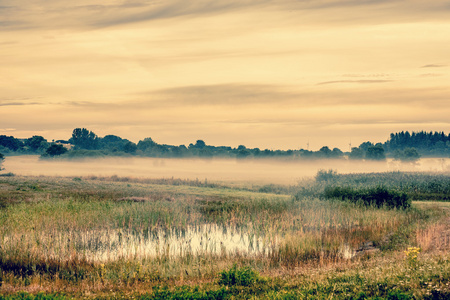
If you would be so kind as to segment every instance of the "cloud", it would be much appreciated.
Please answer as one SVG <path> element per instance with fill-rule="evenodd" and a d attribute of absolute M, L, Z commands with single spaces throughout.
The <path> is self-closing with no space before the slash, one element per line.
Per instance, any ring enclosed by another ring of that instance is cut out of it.
<path fill-rule="evenodd" d="M 443 74 L 433 73 L 424 73 L 426 74 L 421 74 L 418 76 L 423 77 L 439 77 L 443 76 Z"/>
<path fill-rule="evenodd" d="M 15 106 L 32 105 L 37 105 L 40 103 L 33 102 L 29 103 L 31 102 L 9 102 L 5 103 L 0 103 L 0 106 Z"/>
<path fill-rule="evenodd" d="M 6 98 L 0 99 L 0 106 L 18 106 L 35 105 L 39 105 L 43 103 L 33 101 L 33 102 L 28 101 L 37 98 L 27 97 L 22 97 L 20 98 L 15 99 L 11 98 Z"/>
<path fill-rule="evenodd" d="M 165 89 L 150 93 L 151 98 L 159 98 L 158 102 L 163 101 L 163 102 L 170 101 L 171 105 L 178 105 L 182 104 L 189 105 L 244 105 L 257 104 L 272 103 L 277 100 L 282 102 L 295 96 L 292 92 L 287 91 L 284 87 L 272 85 L 256 84 L 220 84 L 218 85 L 203 85 L 180 87 Z"/>
<path fill-rule="evenodd" d="M 420 67 L 423 68 L 437 68 L 446 67 L 446 65 L 438 64 L 428 64 Z"/>
<path fill-rule="evenodd" d="M 390 76 L 388 75 L 390 74 L 380 73 L 376 73 L 374 74 L 343 74 L 342 77 L 357 78 L 382 78 Z"/>
<path fill-rule="evenodd" d="M 315 23 L 320 24 L 334 22 L 371 22 L 384 23 L 409 21 L 411 18 L 435 20 L 441 17 L 445 19 L 450 8 L 447 2 L 443 0 L 425 1 L 413 0 L 409 1 L 393 0 L 351 0 L 347 1 L 339 0 L 303 0 L 299 1 L 289 0 L 272 1 L 268 0 L 205 0 L 189 1 L 177 0 L 155 1 L 142 0 L 130 1 L 111 1 L 106 4 L 102 1 L 95 2 L 84 0 L 74 2 L 50 0 L 23 0 L 20 6 L 13 0 L 4 0 L 5 5 L 0 6 L 0 19 L 3 19 L 3 29 L 14 30 L 28 28 L 99 28 L 148 21 L 160 20 L 184 17 L 194 18 L 216 14 L 221 14 L 238 11 L 264 11 L 273 13 L 282 12 L 304 13 L 308 15 L 311 11 L 319 12 L 315 19 Z M 342 10 L 343 13 L 329 15 L 330 11 Z"/>
<path fill-rule="evenodd" d="M 202 1 L 188 2 L 180 0 L 156 1 L 149 1 L 145 0 L 137 1 L 130 1 L 123 3 L 114 0 L 112 4 L 103 4 L 102 0 L 96 4 L 92 4 L 92 1 L 63 2 L 48 0 L 28 1 L 19 6 L 14 1 L 10 0 L 11 5 L 5 5 L 0 8 L 0 17 L 8 20 L 1 22 L 10 29 L 20 29 L 24 28 L 26 24 L 31 27 L 38 28 L 53 27 L 58 26 L 83 28 L 90 27 L 98 28 L 146 21 L 166 19 L 185 16 L 199 16 L 226 12 L 232 10 L 264 5 L 271 2 L 267 0 L 253 1 L 248 0 L 240 1 L 233 0 L 227 1 Z"/>
<path fill-rule="evenodd" d="M 342 83 L 350 83 L 365 84 L 384 83 L 388 82 L 392 82 L 394 80 L 337 80 L 335 81 L 331 81 L 321 82 L 316 85 L 320 85 L 337 84 Z"/>
<path fill-rule="evenodd" d="M 320 85 L 304 86 L 300 87 L 284 85 L 254 84 L 242 84 L 234 83 L 215 85 L 203 85 L 187 86 L 143 92 L 136 94 L 130 94 L 129 98 L 135 100 L 115 103 L 110 108 L 135 109 L 144 110 L 148 109 L 165 110 L 170 109 L 179 110 L 221 107 L 225 109 L 237 107 L 252 114 L 257 109 L 270 109 L 274 111 L 279 108 L 304 109 L 314 107 L 320 108 L 331 107 L 341 107 L 352 106 L 356 107 L 373 106 L 400 106 L 425 107 L 430 105 L 447 109 L 449 88 L 445 86 L 436 86 L 431 90 L 427 88 L 390 86 L 381 89 L 375 85 L 386 81 L 349 81 L 359 85 L 346 87 L 336 86 L 331 83 Z"/>
<path fill-rule="evenodd" d="M 164 1 L 164 4 L 160 5 L 145 5 L 142 3 L 137 7 L 146 7 L 145 11 L 134 12 L 128 15 L 122 16 L 117 16 L 114 18 L 102 20 L 98 22 L 94 22 L 93 24 L 99 26 L 105 26 L 139 22 L 153 20 L 166 19 L 184 16 L 196 16 L 227 12 L 236 9 L 242 9 L 251 6 L 258 6 L 270 2 L 268 1 L 202 1 L 188 2 L 180 0 Z M 120 6 L 120 8 L 127 8 L 130 6 Z"/>

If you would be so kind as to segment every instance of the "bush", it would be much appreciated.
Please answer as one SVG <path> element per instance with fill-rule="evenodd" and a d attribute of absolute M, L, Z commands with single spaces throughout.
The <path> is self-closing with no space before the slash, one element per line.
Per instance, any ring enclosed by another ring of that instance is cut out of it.
<path fill-rule="evenodd" d="M 67 152 L 68 151 L 63 145 L 59 144 L 52 144 L 47 149 L 43 157 L 52 157 L 61 155 Z"/>
<path fill-rule="evenodd" d="M 411 201 L 406 193 L 396 191 L 380 186 L 372 188 L 366 188 L 354 189 L 350 187 L 333 187 L 327 186 L 324 191 L 324 197 L 328 199 L 333 198 L 337 198 L 346 201 L 362 203 L 367 206 L 375 206 L 379 207 L 386 206 L 391 208 L 408 209 L 411 205 Z"/>
<path fill-rule="evenodd" d="M 259 278 L 259 274 L 255 271 L 248 267 L 237 268 L 235 263 L 228 271 L 224 270 L 220 274 L 219 284 L 229 286 L 249 286 L 255 284 Z"/>

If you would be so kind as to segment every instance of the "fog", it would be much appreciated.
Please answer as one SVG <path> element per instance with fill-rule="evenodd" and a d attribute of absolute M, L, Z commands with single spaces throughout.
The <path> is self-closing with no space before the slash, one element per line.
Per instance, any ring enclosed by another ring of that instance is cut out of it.
<path fill-rule="evenodd" d="M 140 157 L 118 158 L 105 158 L 66 160 L 55 159 L 51 160 L 41 160 L 37 155 L 28 155 L 26 156 L 7 156 L 3 164 L 4 169 L 2 173 L 11 172 L 17 175 L 50 176 L 109 176 L 116 175 L 122 177 L 149 178 L 171 178 L 208 180 L 214 182 L 236 183 L 240 182 L 255 183 L 294 184 L 307 177 L 312 177 L 321 169 L 332 169 L 340 173 L 379 172 L 393 171 L 442 172 L 450 172 L 450 158 L 424 158 L 414 163 L 401 162 L 390 160 L 381 162 L 367 161 L 332 160 L 294 160 L 272 159 L 184 159 L 166 158 L 144 158 Z"/>

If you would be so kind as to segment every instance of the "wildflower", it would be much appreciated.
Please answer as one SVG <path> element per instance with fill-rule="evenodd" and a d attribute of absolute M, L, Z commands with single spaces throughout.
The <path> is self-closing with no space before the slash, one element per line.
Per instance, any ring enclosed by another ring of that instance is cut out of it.
<path fill-rule="evenodd" d="M 418 261 L 418 255 L 421 251 L 422 250 L 418 247 L 407 247 L 409 248 L 405 251 L 404 252 L 406 257 L 406 261 L 407 261 L 410 267 L 415 268 L 417 267 Z"/>

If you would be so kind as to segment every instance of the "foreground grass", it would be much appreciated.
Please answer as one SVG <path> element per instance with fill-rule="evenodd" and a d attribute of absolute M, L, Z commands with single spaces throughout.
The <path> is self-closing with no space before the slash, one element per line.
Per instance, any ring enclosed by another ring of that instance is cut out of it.
<path fill-rule="evenodd" d="M 305 266 L 304 268 L 286 271 L 282 274 L 266 274 L 262 276 L 254 271 L 249 273 L 248 268 L 226 269 L 213 280 L 206 282 L 179 281 L 160 283 L 138 283 L 120 286 L 112 286 L 104 285 L 96 291 L 83 291 L 83 286 L 61 288 L 55 294 L 55 288 L 51 289 L 32 283 L 28 286 L 20 288 L 21 292 L 7 291 L 0 299 L 61 299 L 84 298 L 109 299 L 258 299 L 447 299 L 450 295 L 450 262 L 448 254 L 423 254 L 419 256 L 417 263 L 412 266 L 399 252 L 386 257 L 378 256 L 369 260 L 365 259 L 344 264 L 336 264 L 320 267 Z M 233 272 L 245 278 L 240 281 L 223 280 L 223 273 L 229 274 Z"/>
<path fill-rule="evenodd" d="M 305 195 L 301 197 L 250 191 L 219 186 L 163 182 L 151 182 L 111 179 L 24 177 L 0 178 L 0 241 L 1 295 L 18 299 L 29 297 L 96 298 L 203 299 L 247 299 L 253 297 L 265 299 L 341 298 L 369 299 L 374 298 L 408 299 L 413 298 L 445 299 L 448 295 L 449 259 L 446 242 L 439 239 L 448 203 L 414 203 L 412 210 L 394 210 L 360 206 L 339 201 L 326 201 Z M 212 240 L 218 229 L 239 236 L 248 243 L 242 249 L 213 248 L 212 242 L 207 248 L 182 247 L 178 240 L 170 240 L 168 236 L 182 237 L 189 235 L 193 228 Z M 423 251 L 413 263 L 403 252 L 409 246 L 419 246 Z M 154 253 L 146 245 L 156 237 L 159 251 Z M 374 245 L 369 249 L 363 249 L 367 244 Z M 255 243 L 265 246 L 258 248 Z"/>

